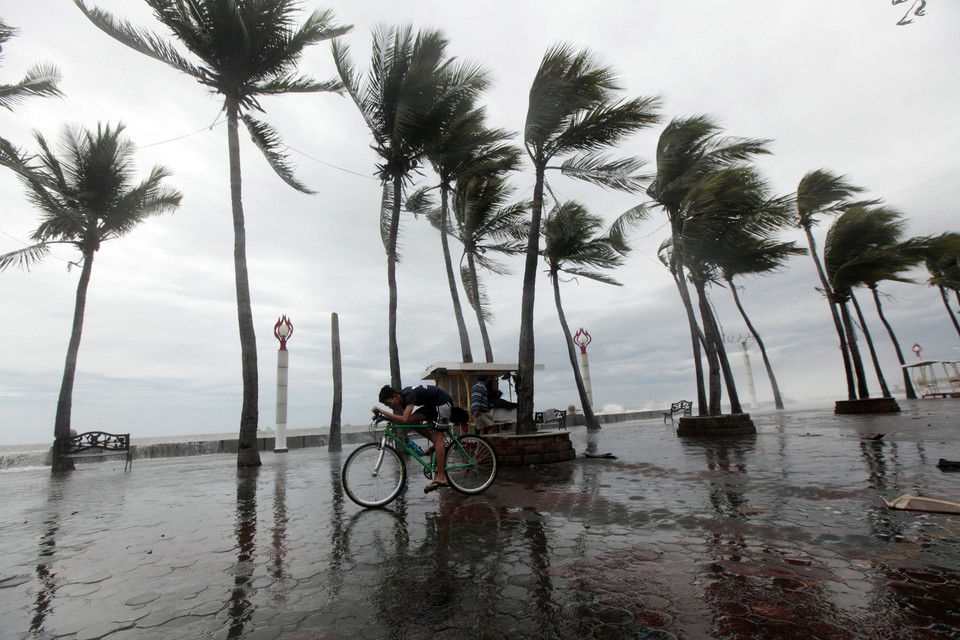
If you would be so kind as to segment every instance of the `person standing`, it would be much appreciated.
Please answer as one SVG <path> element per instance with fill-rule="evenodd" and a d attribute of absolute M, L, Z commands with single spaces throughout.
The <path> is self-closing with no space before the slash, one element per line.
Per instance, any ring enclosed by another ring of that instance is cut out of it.
<path fill-rule="evenodd" d="M 487 386 L 488 376 L 481 375 L 471 389 L 471 404 L 470 408 L 473 425 L 478 435 L 487 435 L 493 431 L 494 425 L 489 402 L 488 390 Z"/>

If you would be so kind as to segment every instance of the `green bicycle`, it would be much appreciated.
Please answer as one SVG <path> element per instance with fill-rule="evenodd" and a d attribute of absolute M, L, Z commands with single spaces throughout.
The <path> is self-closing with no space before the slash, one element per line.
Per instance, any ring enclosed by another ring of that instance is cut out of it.
<path fill-rule="evenodd" d="M 388 423 L 376 442 L 361 445 L 350 454 L 343 466 L 341 475 L 343 486 L 349 498 L 358 505 L 369 508 L 383 507 L 397 498 L 405 487 L 407 476 L 406 465 L 398 450 L 403 449 L 422 466 L 426 477 L 433 480 L 437 471 L 435 453 L 425 459 L 426 454 L 411 447 L 407 440 L 405 430 L 416 428 L 431 428 L 430 424 L 401 425 Z M 451 429 L 446 432 L 446 474 L 451 487 L 460 493 L 472 495 L 481 493 L 491 486 L 497 474 L 498 464 L 495 449 L 482 437 L 474 435 L 457 436 Z M 385 419 L 375 414 L 371 427 L 372 431 L 379 432 L 379 423 Z"/>

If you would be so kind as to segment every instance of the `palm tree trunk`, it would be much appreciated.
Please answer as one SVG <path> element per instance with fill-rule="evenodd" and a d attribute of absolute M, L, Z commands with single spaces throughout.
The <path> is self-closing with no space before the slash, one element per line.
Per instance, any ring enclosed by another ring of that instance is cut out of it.
<path fill-rule="evenodd" d="M 845 330 L 835 305 L 840 304 L 835 299 L 833 292 L 819 259 L 816 248 L 816 244 L 810 226 L 803 226 L 807 238 L 811 256 L 815 264 L 825 296 L 829 305 L 839 340 L 848 389 L 848 400 L 856 399 L 856 387 L 854 379 L 850 353 L 847 341 L 845 337 Z"/>
<path fill-rule="evenodd" d="M 481 305 L 479 285 L 477 278 L 477 273 L 476 266 L 472 251 L 466 254 L 467 260 L 467 266 L 470 276 L 470 280 L 474 283 L 472 294 L 472 306 L 475 312 L 485 353 L 485 361 L 489 363 L 494 362 L 491 343 L 484 318 Z"/>
<path fill-rule="evenodd" d="M 441 242 L 445 267 L 460 340 L 463 363 L 473 362 L 472 353 L 468 334 L 458 293 L 458 289 L 450 255 L 447 230 L 448 210 L 448 196 L 449 188 L 444 182 L 441 186 Z"/>
<path fill-rule="evenodd" d="M 945 287 L 941 285 L 938 285 L 941 295 L 944 304 L 958 334 L 960 336 L 960 323 L 958 323 L 957 319 L 952 310 L 949 306 L 949 302 Z M 960 293 L 958 293 L 958 298 L 960 298 Z"/>
<path fill-rule="evenodd" d="M 551 272 L 550 277 L 553 285 L 555 304 L 558 312 L 558 316 L 565 339 L 579 397 L 587 429 L 593 431 L 601 428 L 594 415 L 591 404 L 586 392 L 585 386 L 579 366 L 574 342 L 562 308 L 559 286 L 559 280 L 556 272 Z"/>
<path fill-rule="evenodd" d="M 846 333 L 846 339 L 849 349 L 856 376 L 857 386 L 857 398 L 862 399 L 869 398 L 869 391 L 866 384 L 866 378 L 861 356 L 856 341 L 856 337 L 852 320 L 845 302 L 839 302 L 843 325 Z"/>
<path fill-rule="evenodd" d="M 342 402 L 342 371 L 338 313 L 331 313 L 331 343 L 333 386 L 333 397 L 328 446 L 328 451 L 337 452 L 342 450 L 341 418 Z"/>
<path fill-rule="evenodd" d="M 781 393 L 764 346 L 759 334 L 752 324 L 745 311 L 742 305 L 732 279 L 728 278 L 727 281 L 736 305 L 761 352 L 767 374 L 771 384 L 776 409 L 780 410 L 784 409 Z"/>
<path fill-rule="evenodd" d="M 529 235 L 526 251 L 521 304 L 521 319 L 518 354 L 517 393 L 517 434 L 533 434 L 534 380 L 535 348 L 533 327 L 537 266 L 539 259 L 540 231 L 544 197 L 545 161 L 537 161 L 535 165 L 535 181 Z"/>
<path fill-rule="evenodd" d="M 717 353 L 725 386 L 726 386 L 732 414 L 744 413 L 740 402 L 735 379 L 729 361 L 725 346 L 724 339 L 711 309 L 710 322 L 713 327 L 713 331 L 716 338 Z"/>
<path fill-rule="evenodd" d="M 52 459 L 52 473 L 75 470 L 73 461 L 63 457 L 67 452 L 67 442 L 70 436 L 71 426 L 72 397 L 85 312 L 87 294 L 94 257 L 94 250 L 85 250 L 82 267 L 75 298 L 75 309 L 71 332 L 55 417 L 55 435 Z"/>
<path fill-rule="evenodd" d="M 261 463 L 256 441 L 258 425 L 258 368 L 256 340 L 252 312 L 246 256 L 245 228 L 241 192 L 241 174 L 238 129 L 238 105 L 234 99 L 227 99 L 226 104 L 228 124 L 228 143 L 231 199 L 234 234 L 234 259 L 239 331 L 241 347 L 243 393 L 237 462 L 238 467 L 257 466 Z"/>
<path fill-rule="evenodd" d="M 705 292 L 705 286 L 702 280 L 694 278 L 694 285 L 697 292 L 701 317 L 703 323 L 704 339 L 704 348 L 708 363 L 708 389 L 709 393 L 708 404 L 709 415 L 716 416 L 721 414 L 721 393 L 722 389 L 720 367 L 716 344 L 717 338 L 713 325 L 708 319 L 711 315 Z"/>
<path fill-rule="evenodd" d="M 701 354 L 701 343 L 702 337 L 693 306 L 683 273 L 682 251 L 679 233 L 675 223 L 676 215 L 668 210 L 668 216 L 671 224 L 672 244 L 671 264 L 670 268 L 687 315 L 688 325 L 690 333 L 697 388 L 698 414 L 702 416 L 709 415 L 708 405 Z"/>
<path fill-rule="evenodd" d="M 877 284 L 870 285 L 879 317 L 884 325 L 893 344 L 902 372 L 906 397 L 908 399 L 918 399 L 908 372 L 903 366 L 905 362 L 902 351 L 897 338 L 891 326 L 885 317 L 879 297 Z"/>
<path fill-rule="evenodd" d="M 393 192 L 391 213 L 388 236 L 385 240 L 388 263 L 387 273 L 388 277 L 389 302 L 388 317 L 388 345 L 391 386 L 397 390 L 402 389 L 397 336 L 397 315 L 398 297 L 396 275 L 396 265 L 397 259 L 396 248 L 401 206 L 402 188 L 403 175 L 397 174 L 393 179 Z"/>
<path fill-rule="evenodd" d="M 866 341 L 881 389 L 882 397 L 887 398 L 892 397 L 882 372 L 879 361 L 872 338 L 870 334 L 860 306 L 853 292 L 851 292 L 851 300 L 853 304 Z"/>

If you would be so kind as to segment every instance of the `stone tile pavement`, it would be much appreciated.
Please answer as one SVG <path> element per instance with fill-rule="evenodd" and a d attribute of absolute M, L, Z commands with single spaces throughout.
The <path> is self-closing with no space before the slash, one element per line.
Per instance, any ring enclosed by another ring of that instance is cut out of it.
<path fill-rule="evenodd" d="M 425 496 L 420 489 L 427 480 L 412 470 L 407 492 L 387 510 L 362 510 L 347 499 L 340 488 L 339 469 L 349 450 L 333 455 L 318 447 L 264 455 L 261 469 L 236 470 L 234 455 L 142 460 L 125 473 L 122 460 L 86 465 L 63 478 L 38 470 L 0 472 L 0 638 L 154 639 L 235 638 L 301 640 L 376 638 L 727 639 L 742 638 L 891 639 L 960 638 L 960 516 L 887 510 L 881 499 L 907 493 L 960 499 L 960 474 L 937 469 L 937 458 L 960 459 L 960 399 L 902 402 L 903 414 L 883 416 L 836 416 L 825 410 L 756 415 L 757 436 L 716 441 L 677 439 L 672 427 L 656 420 L 607 425 L 595 436 L 576 426 L 571 433 L 579 458 L 560 464 L 502 469 L 497 482 L 486 494 L 467 498 L 447 490 Z M 582 457 L 587 448 L 617 459 Z M 861 438 L 884 432 L 880 441 Z"/>

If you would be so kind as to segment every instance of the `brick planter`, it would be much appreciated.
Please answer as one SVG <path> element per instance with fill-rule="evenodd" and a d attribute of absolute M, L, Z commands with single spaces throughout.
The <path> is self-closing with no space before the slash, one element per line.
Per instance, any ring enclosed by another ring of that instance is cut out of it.
<path fill-rule="evenodd" d="M 714 416 L 686 416 L 679 419 L 677 437 L 695 437 L 708 438 L 752 435 L 756 434 L 756 429 L 749 414 L 745 413 Z"/>
<path fill-rule="evenodd" d="M 836 401 L 834 414 L 876 414 L 897 413 L 901 411 L 900 407 L 894 398 L 890 397 L 884 397 L 882 398 L 871 398 L 852 400 L 844 400 Z"/>
<path fill-rule="evenodd" d="M 576 456 L 568 431 L 555 432 L 520 435 L 493 434 L 486 437 L 497 453 L 499 464 L 505 466 L 513 466 L 550 463 L 573 460 Z"/>

